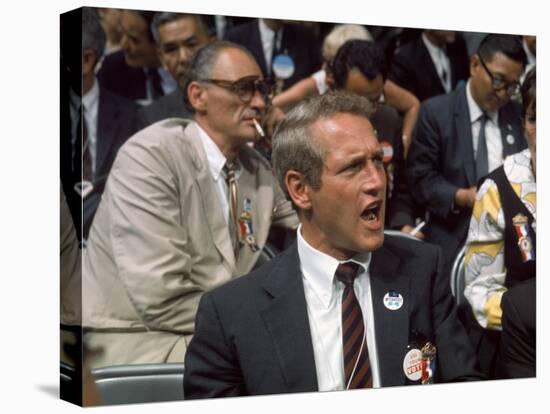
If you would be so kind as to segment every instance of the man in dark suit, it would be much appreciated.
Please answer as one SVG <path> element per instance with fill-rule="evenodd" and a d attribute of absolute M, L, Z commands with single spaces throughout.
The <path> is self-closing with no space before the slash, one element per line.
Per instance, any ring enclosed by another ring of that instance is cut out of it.
<path fill-rule="evenodd" d="M 184 14 L 169 12 L 160 12 L 155 14 L 152 23 L 152 31 L 157 47 L 159 58 L 163 66 L 177 82 L 178 86 L 175 90 L 150 104 L 141 108 L 138 112 L 139 129 L 161 120 L 172 117 L 185 118 L 191 118 L 191 114 L 185 106 L 181 89 L 184 84 L 189 63 L 196 50 L 208 43 L 210 37 L 207 29 L 199 15 Z"/>
<path fill-rule="evenodd" d="M 520 119 L 521 110 L 519 105 L 509 99 L 519 90 L 519 82 L 526 60 L 520 41 L 513 35 L 488 35 L 481 43 L 477 53 L 470 59 L 470 77 L 467 84 L 448 94 L 429 99 L 422 104 L 415 133 L 407 160 L 409 185 L 416 201 L 428 211 L 430 216 L 426 232 L 426 240 L 442 246 L 448 268 L 465 240 L 476 192 L 476 185 L 481 178 L 501 165 L 506 156 L 520 151 L 526 147 Z"/>
<path fill-rule="evenodd" d="M 105 57 L 98 72 L 98 78 L 101 85 L 112 92 L 124 97 L 135 101 L 141 105 L 146 105 L 176 89 L 177 83 L 166 70 L 161 66 L 150 26 L 155 13 L 151 11 L 131 10 L 122 10 L 120 23 L 123 34 L 122 43 L 123 50 L 113 53 Z"/>
<path fill-rule="evenodd" d="M 68 101 L 63 112 L 67 122 L 62 123 L 67 126 L 62 129 L 61 158 L 62 182 L 79 240 L 86 238 L 101 197 L 107 177 L 119 148 L 135 132 L 136 118 L 136 108 L 133 102 L 110 92 L 98 84 L 94 71 L 96 65 L 102 55 L 105 42 L 105 37 L 95 11 L 90 8 L 82 8 L 82 21 L 79 15 L 66 16 L 67 19 L 73 19 L 78 26 L 82 25 L 82 43 L 75 44 L 74 56 L 82 57 L 82 61 L 67 62 L 71 74 L 70 87 L 65 97 Z"/>
<path fill-rule="evenodd" d="M 312 31 L 302 25 L 295 23 L 288 23 L 282 20 L 268 19 L 257 19 L 248 23 L 237 26 L 231 29 L 226 33 L 225 40 L 232 41 L 245 47 L 252 53 L 261 68 L 264 77 L 276 79 L 282 77 L 283 83 L 282 90 L 287 89 L 298 81 L 312 74 L 320 68 L 322 62 L 320 48 L 320 43 L 315 37 Z M 287 77 L 288 73 L 282 75 L 272 68 L 272 64 L 275 58 L 282 55 L 289 57 L 292 62 L 293 70 L 291 75 Z"/>
<path fill-rule="evenodd" d="M 388 69 L 384 52 L 378 45 L 373 42 L 358 39 L 346 41 L 339 49 L 329 69 L 334 80 L 334 88 L 364 96 L 373 104 L 373 112 L 370 118 L 378 139 L 384 147 L 387 176 L 387 203 L 386 226 L 409 233 L 414 227 L 416 213 L 412 198 L 407 187 L 404 172 L 405 168 L 402 135 L 402 121 L 396 109 L 383 103 L 383 89 Z M 422 232 L 416 235 L 423 238 Z"/>
<path fill-rule="evenodd" d="M 442 271 L 442 258 L 439 248 L 408 239 L 384 236 L 385 176 L 382 151 L 368 118 L 372 106 L 365 97 L 331 92 L 300 104 L 288 113 L 279 126 L 274 140 L 273 157 L 275 173 L 299 212 L 301 224 L 297 232 L 297 241 L 287 251 L 256 271 L 203 296 L 196 317 L 195 334 L 186 353 L 184 387 L 185 398 L 197 398 L 348 389 L 478 379 L 474 355 L 462 326 L 457 318 L 446 275 Z"/>
<path fill-rule="evenodd" d="M 502 297 L 502 326 L 501 349 L 503 377 L 508 378 L 536 377 L 536 279 L 533 278 L 509 289 Z"/>
<path fill-rule="evenodd" d="M 447 93 L 455 89 L 459 81 L 468 79 L 468 55 L 464 40 L 453 31 L 433 30 L 424 30 L 420 36 L 399 48 L 393 58 L 389 75 L 389 79 L 411 92 L 421 101 L 437 95 Z"/>

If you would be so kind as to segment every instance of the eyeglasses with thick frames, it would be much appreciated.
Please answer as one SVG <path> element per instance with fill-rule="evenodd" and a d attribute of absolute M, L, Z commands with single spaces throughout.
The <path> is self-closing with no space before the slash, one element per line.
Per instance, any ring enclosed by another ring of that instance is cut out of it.
<path fill-rule="evenodd" d="M 270 101 L 273 95 L 274 86 L 273 83 L 263 79 L 259 79 L 254 76 L 252 77 L 245 77 L 236 81 L 232 81 L 217 79 L 200 79 L 199 81 L 213 84 L 230 91 L 235 94 L 245 103 L 249 103 L 253 98 L 257 90 L 266 101 Z"/>
<path fill-rule="evenodd" d="M 512 82 L 508 82 L 502 79 L 495 76 L 487 67 L 485 63 L 480 55 L 478 55 L 480 61 L 484 69 L 487 73 L 491 79 L 493 89 L 498 91 L 499 90 L 506 89 L 506 93 L 511 96 L 518 94 L 520 90 L 520 83 L 516 81 Z"/>

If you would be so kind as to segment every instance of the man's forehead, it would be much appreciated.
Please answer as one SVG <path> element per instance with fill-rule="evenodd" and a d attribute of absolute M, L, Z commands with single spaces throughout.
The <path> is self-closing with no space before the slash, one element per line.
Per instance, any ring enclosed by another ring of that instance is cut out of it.
<path fill-rule="evenodd" d="M 197 20 L 198 18 L 194 16 L 183 16 L 173 20 L 164 23 L 159 26 L 159 34 L 163 35 L 169 33 L 173 35 L 184 35 L 188 37 L 206 35 L 201 28 Z"/>
<path fill-rule="evenodd" d="M 377 138 L 371 123 L 366 117 L 357 114 L 343 113 L 338 113 L 332 116 L 320 118 L 311 125 L 310 129 L 314 138 L 319 144 L 324 143 L 327 150 L 331 147 L 337 148 L 339 145 L 343 145 L 346 138 L 357 138 L 363 140 L 372 140 L 377 143 Z"/>
<path fill-rule="evenodd" d="M 261 71 L 254 58 L 249 55 L 245 52 L 237 48 L 229 47 L 218 51 L 212 69 L 212 75 L 213 77 L 217 76 L 226 79 L 237 80 L 247 76 L 256 76 L 261 77 Z"/>

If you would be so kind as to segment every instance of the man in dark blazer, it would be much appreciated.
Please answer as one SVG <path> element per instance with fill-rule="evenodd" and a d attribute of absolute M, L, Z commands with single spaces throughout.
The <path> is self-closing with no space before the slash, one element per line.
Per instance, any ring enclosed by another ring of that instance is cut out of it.
<path fill-rule="evenodd" d="M 443 247 L 446 262 L 449 269 L 456 254 L 465 241 L 479 179 L 502 164 L 505 156 L 518 152 L 526 147 L 520 119 L 520 106 L 509 99 L 519 88 L 519 82 L 526 60 L 521 44 L 515 36 L 505 35 L 488 35 L 480 45 L 478 52 L 472 56 L 470 63 L 470 77 L 467 84 L 450 93 L 429 99 L 422 104 L 407 161 L 408 180 L 412 193 L 418 204 L 429 212 L 429 221 L 425 230 L 426 240 Z M 484 157 L 477 157 L 478 149 L 485 143 L 485 164 L 483 168 L 476 164 Z"/>
<path fill-rule="evenodd" d="M 135 101 L 141 105 L 146 105 L 176 89 L 176 82 L 166 70 L 161 66 L 150 26 L 155 13 L 151 11 L 131 10 L 122 10 L 120 24 L 123 32 L 122 45 L 123 50 L 111 54 L 105 57 L 101 64 L 97 75 L 101 85 L 112 92 L 131 100 Z"/>
<path fill-rule="evenodd" d="M 182 92 L 189 63 L 195 51 L 206 44 L 210 39 L 207 28 L 199 15 L 184 14 L 169 12 L 157 12 L 153 18 L 151 28 L 156 44 L 159 58 L 163 66 L 177 82 L 178 86 L 175 90 L 150 104 L 141 108 L 138 112 L 138 129 L 141 129 L 158 121 L 172 117 L 185 118 L 191 118 L 191 113 L 186 109 Z"/>
<path fill-rule="evenodd" d="M 536 377 L 536 279 L 534 278 L 510 288 L 503 296 L 501 304 L 503 309 L 501 347 L 503 377 L 508 378 Z"/>
<path fill-rule="evenodd" d="M 79 240 L 86 238 L 101 197 L 107 177 L 119 148 L 134 133 L 137 120 L 136 105 L 131 101 L 112 93 L 100 86 L 93 72 L 103 51 L 105 37 L 94 10 L 84 7 L 82 20 L 77 16 L 77 25 L 82 24 L 82 43 L 74 45 L 81 53 L 74 53 L 78 57 L 82 56 L 82 60 L 67 63 L 70 73 L 62 107 L 61 167 L 62 183 L 69 207 L 74 220 Z M 91 172 L 89 177 L 83 177 L 83 157 L 81 150 L 89 154 Z M 83 179 L 91 184 L 90 191 L 76 189 Z"/>
<path fill-rule="evenodd" d="M 418 241 L 383 236 L 385 177 L 382 152 L 368 118 L 371 107 L 366 97 L 331 92 L 300 104 L 289 112 L 278 127 L 274 141 L 273 158 L 275 173 L 299 212 L 301 224 L 297 232 L 297 242 L 281 255 L 256 271 L 203 296 L 197 313 L 194 336 L 186 353 L 184 387 L 185 399 L 245 395 L 337 390 L 478 379 L 474 355 L 462 326 L 457 318 L 447 279 L 442 270 L 442 258 L 438 248 Z"/>
<path fill-rule="evenodd" d="M 452 31 L 430 30 L 424 30 L 420 36 L 399 48 L 394 55 L 389 75 L 389 79 L 411 92 L 421 101 L 437 95 L 443 94 L 455 89 L 459 81 L 468 79 L 468 55 L 465 43 L 461 36 Z"/>
<path fill-rule="evenodd" d="M 281 54 L 289 56 L 294 64 L 294 72 L 290 77 L 284 80 L 283 90 L 288 88 L 298 81 L 320 69 L 322 61 L 321 56 L 320 43 L 311 30 L 301 24 L 293 23 L 288 23 L 282 20 L 268 19 L 256 19 L 250 22 L 232 28 L 225 34 L 225 39 L 244 46 L 252 53 L 260 67 L 264 77 L 276 78 L 272 72 L 272 61 L 276 56 Z M 262 43 L 266 36 L 271 36 L 265 47 Z M 266 60 L 266 51 L 268 56 L 269 61 Z"/>

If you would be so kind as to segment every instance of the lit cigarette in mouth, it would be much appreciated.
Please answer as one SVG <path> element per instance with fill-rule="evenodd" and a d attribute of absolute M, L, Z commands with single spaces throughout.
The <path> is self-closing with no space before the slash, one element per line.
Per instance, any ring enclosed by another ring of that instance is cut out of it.
<path fill-rule="evenodd" d="M 265 134 L 261 126 L 255 118 L 252 118 L 254 125 L 257 131 L 260 136 L 260 137 L 264 138 L 265 136 Z"/>

